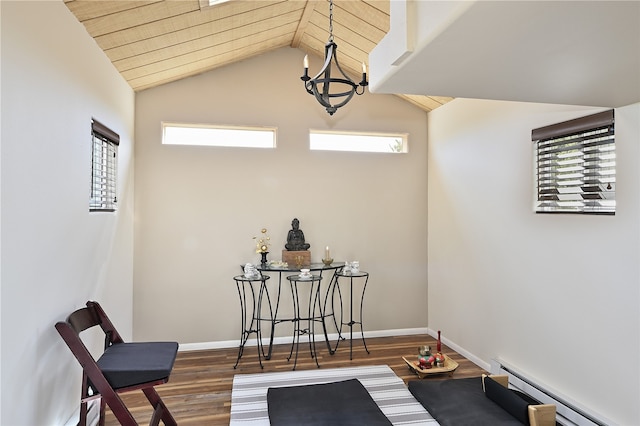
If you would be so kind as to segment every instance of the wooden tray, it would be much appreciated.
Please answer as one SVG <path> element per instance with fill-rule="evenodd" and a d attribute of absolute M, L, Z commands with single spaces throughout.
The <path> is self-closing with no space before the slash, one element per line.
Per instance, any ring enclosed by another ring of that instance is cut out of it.
<path fill-rule="evenodd" d="M 413 357 L 409 357 L 413 360 L 408 359 L 407 357 L 403 357 L 403 359 L 407 364 L 410 370 L 417 374 L 421 379 L 430 375 L 443 374 L 448 373 L 451 377 L 454 371 L 458 368 L 458 363 L 447 356 L 443 354 L 445 361 L 443 367 L 433 367 L 429 369 L 424 369 L 420 368 L 417 360 L 417 356 Z"/>

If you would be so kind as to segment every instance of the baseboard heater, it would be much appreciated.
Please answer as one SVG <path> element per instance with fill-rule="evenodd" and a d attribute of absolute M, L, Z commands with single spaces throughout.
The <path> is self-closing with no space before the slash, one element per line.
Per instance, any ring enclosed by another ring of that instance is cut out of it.
<path fill-rule="evenodd" d="M 557 422 L 565 426 L 612 426 L 614 423 L 591 411 L 583 407 L 572 401 L 567 397 L 561 395 L 557 392 L 553 391 L 528 377 L 523 372 L 499 359 L 491 360 L 491 374 L 508 374 L 510 386 L 529 395 L 543 403 L 555 404 L 557 412 Z"/>

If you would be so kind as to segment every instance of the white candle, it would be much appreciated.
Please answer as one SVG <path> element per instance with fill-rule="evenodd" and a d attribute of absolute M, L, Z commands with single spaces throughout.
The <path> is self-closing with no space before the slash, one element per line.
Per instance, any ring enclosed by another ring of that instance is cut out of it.
<path fill-rule="evenodd" d="M 305 55 L 303 62 L 303 65 L 305 69 L 308 69 L 309 66 L 308 55 Z"/>
<path fill-rule="evenodd" d="M 366 74 L 367 71 L 366 66 L 364 62 L 362 62 L 362 73 L 365 74 Z"/>
<path fill-rule="evenodd" d="M 325 253 L 325 259 L 330 259 L 330 253 L 329 246 L 326 246 Z"/>

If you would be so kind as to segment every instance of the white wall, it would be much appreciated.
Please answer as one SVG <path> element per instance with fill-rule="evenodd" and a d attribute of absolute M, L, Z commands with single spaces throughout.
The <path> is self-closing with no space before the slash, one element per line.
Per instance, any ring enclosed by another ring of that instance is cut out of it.
<path fill-rule="evenodd" d="M 1 357 L 2 425 L 27 426 L 64 423 L 78 407 L 81 369 L 54 328 L 54 324 L 90 299 L 100 300 L 122 333 L 130 339 L 132 332 L 133 220 L 133 148 L 134 94 L 62 1 L 1 1 L 2 79 L 1 248 L 1 324 L 2 352 Z M 90 174 L 90 121 L 93 116 L 120 134 L 119 163 L 119 211 L 115 214 L 88 214 Z"/>
<path fill-rule="evenodd" d="M 638 167 L 640 131 L 640 103 L 616 110 L 617 185 L 617 211 L 615 216 L 567 215 L 535 215 L 531 209 L 534 194 L 530 129 L 593 113 L 595 109 L 565 106 L 457 99 L 429 114 L 429 162 L 428 166 L 429 248 L 429 328 L 442 330 L 443 335 L 487 363 L 493 358 L 499 357 L 589 408 L 622 425 L 640 425 L 640 371 L 637 361 L 640 357 L 640 275 L 638 265 L 640 250 L 640 172 Z"/>
<path fill-rule="evenodd" d="M 274 241 L 271 258 L 278 258 L 293 216 L 299 217 L 316 262 L 328 244 L 337 260 L 356 259 L 372 274 L 365 310 L 367 330 L 421 327 L 428 325 L 485 362 L 498 356 L 621 424 L 640 424 L 638 377 L 640 306 L 638 259 L 640 253 L 638 145 L 640 105 L 616 110 L 618 162 L 618 213 L 613 217 L 535 215 L 531 211 L 533 187 L 529 133 L 532 128 L 590 113 L 588 108 L 457 99 L 429 114 L 429 293 L 427 299 L 427 121 L 425 113 L 391 96 L 369 94 L 355 99 L 331 119 L 302 88 L 299 76 L 303 51 L 283 49 L 209 73 L 137 94 L 135 269 L 133 247 L 133 170 L 134 94 L 62 2 L 2 2 L 1 221 L 1 425 L 60 424 L 76 409 L 80 369 L 52 325 L 90 298 L 101 301 L 127 339 L 170 338 L 186 343 L 238 339 L 238 298 L 231 278 L 245 261 L 257 261 L 251 238 L 267 226 Z M 161 146 L 160 120 L 278 126 L 279 148 L 273 151 Z M 117 214 L 88 215 L 89 123 L 93 116 L 120 133 L 120 208 Z M 307 129 L 410 131 L 410 154 L 397 156 L 308 152 Z M 596 359 L 610 347 L 616 358 L 610 362 Z M 536 270 L 542 261 L 555 262 L 552 272 Z"/>
<path fill-rule="evenodd" d="M 259 261 L 252 238 L 266 226 L 273 242 L 269 259 L 280 259 L 292 218 L 297 217 L 311 247 L 312 261 L 319 262 L 328 244 L 336 261 L 359 260 L 362 269 L 371 273 L 365 306 L 365 330 L 377 330 L 426 327 L 426 113 L 393 96 L 367 94 L 355 98 L 331 118 L 312 96 L 306 93 L 301 82 L 303 50 L 284 48 L 224 68 L 139 93 L 136 99 L 136 199 L 134 331 L 135 339 L 175 339 L 183 343 L 237 340 L 240 332 L 239 304 L 233 276 L 240 273 L 239 264 Z M 276 150 L 172 146 L 161 146 L 161 124 L 161 120 L 215 124 L 278 126 L 278 145 Z M 309 151 L 308 129 L 326 129 L 352 131 L 409 132 L 410 153 L 402 155 Z M 292 332 L 285 323 L 277 329 L 283 335 Z M 309 66 L 312 71 L 320 68 L 319 57 Z"/>

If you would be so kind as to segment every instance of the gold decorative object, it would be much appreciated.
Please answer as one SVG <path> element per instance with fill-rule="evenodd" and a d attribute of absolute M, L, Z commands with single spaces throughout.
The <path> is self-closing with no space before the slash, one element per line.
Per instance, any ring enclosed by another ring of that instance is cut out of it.
<path fill-rule="evenodd" d="M 297 265 L 311 265 L 311 252 L 307 250 L 301 251 L 294 251 L 282 250 L 282 262 L 287 262 L 289 265 L 301 267 Z"/>
<path fill-rule="evenodd" d="M 254 236 L 253 239 L 256 240 L 256 253 L 267 253 L 269 250 L 270 242 L 270 238 L 267 234 L 267 230 L 266 228 L 262 228 L 261 230 L 261 234 L 260 238 Z"/>
<path fill-rule="evenodd" d="M 331 258 L 327 259 L 322 259 L 322 262 L 327 266 L 331 265 L 331 264 L 333 261 L 333 259 Z"/>

